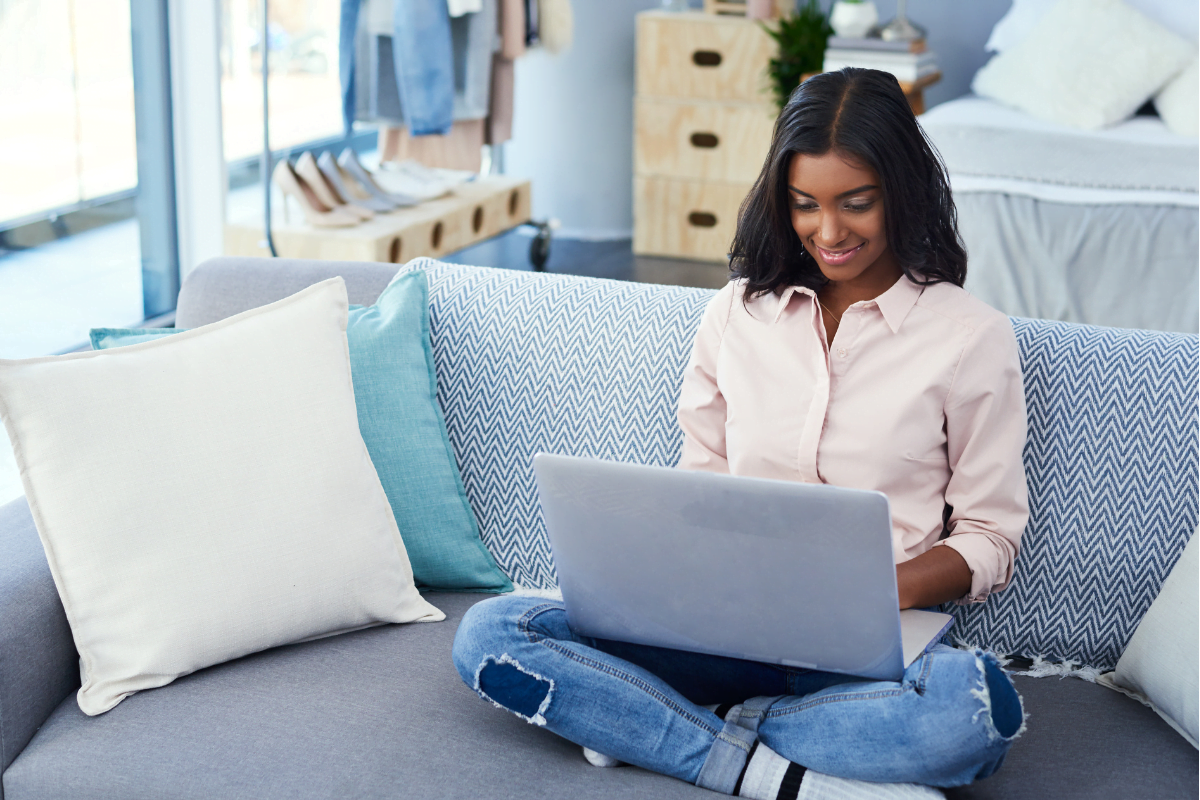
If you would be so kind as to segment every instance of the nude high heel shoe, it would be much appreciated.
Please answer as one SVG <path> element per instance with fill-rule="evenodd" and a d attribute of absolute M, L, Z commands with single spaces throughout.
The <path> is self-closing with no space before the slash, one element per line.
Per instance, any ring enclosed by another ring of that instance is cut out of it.
<path fill-rule="evenodd" d="M 389 199 L 373 197 L 360 188 L 355 180 L 341 169 L 332 155 L 329 151 L 324 151 L 317 159 L 318 167 L 327 180 L 338 192 L 344 198 L 348 201 L 380 213 L 386 213 L 395 210 L 399 207 L 397 203 Z"/>
<path fill-rule="evenodd" d="M 299 205 L 307 222 L 314 227 L 351 227 L 360 223 L 360 218 L 343 210 L 331 208 L 323 204 L 310 187 L 296 175 L 288 161 L 283 158 L 274 168 L 272 180 L 284 194 L 284 218 L 288 220 L 289 198 L 294 198 Z"/>
<path fill-rule="evenodd" d="M 336 188 L 329 183 L 319 167 L 311 152 L 305 151 L 297 160 L 294 170 L 298 177 L 304 181 L 313 191 L 323 204 L 331 208 L 343 210 L 365 221 L 373 219 L 375 213 L 370 209 L 354 203 L 340 195 Z"/>

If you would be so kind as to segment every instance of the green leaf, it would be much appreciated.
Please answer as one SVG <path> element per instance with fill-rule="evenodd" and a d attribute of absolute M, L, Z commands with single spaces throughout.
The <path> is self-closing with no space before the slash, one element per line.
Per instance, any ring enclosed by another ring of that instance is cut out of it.
<path fill-rule="evenodd" d="M 807 0 L 795 13 L 780 20 L 776 28 L 764 25 L 764 29 L 778 44 L 778 56 L 769 61 L 768 74 L 777 104 L 782 109 L 791 93 L 800 82 L 802 74 L 819 72 L 823 69 L 824 54 L 829 36 L 833 33 L 826 14 L 821 11 L 817 0 Z"/>

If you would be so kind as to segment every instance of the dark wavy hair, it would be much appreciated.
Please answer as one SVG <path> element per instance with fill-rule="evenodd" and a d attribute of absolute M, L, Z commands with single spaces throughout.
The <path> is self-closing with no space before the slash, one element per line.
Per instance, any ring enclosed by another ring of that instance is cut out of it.
<path fill-rule="evenodd" d="M 962 287 L 966 274 L 967 255 L 957 229 L 957 216 L 943 162 L 926 138 L 894 76 L 872 69 L 847 68 L 810 77 L 795 89 L 776 122 L 771 147 L 759 177 L 741 207 L 730 256 L 732 277 L 746 280 L 745 297 L 753 297 L 796 284 L 816 290 L 828 282 L 792 227 L 788 174 L 793 154 L 820 155 L 835 151 L 873 169 L 881 180 L 887 241 L 905 275 L 918 284 L 948 282 Z"/>

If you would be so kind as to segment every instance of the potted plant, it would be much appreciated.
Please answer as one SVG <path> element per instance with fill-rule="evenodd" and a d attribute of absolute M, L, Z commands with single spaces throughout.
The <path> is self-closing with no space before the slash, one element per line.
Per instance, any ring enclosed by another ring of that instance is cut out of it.
<path fill-rule="evenodd" d="M 838 36 L 854 38 L 865 36 L 878 22 L 878 12 L 872 0 L 838 0 L 833 6 L 830 16 L 830 22 L 831 26 Z"/>
<path fill-rule="evenodd" d="M 777 25 L 764 25 L 765 30 L 778 44 L 779 51 L 777 57 L 770 60 L 767 71 L 778 106 L 782 109 L 791 93 L 806 75 L 822 71 L 827 40 L 833 31 L 828 18 L 821 10 L 817 0 L 809 0 L 799 6 L 795 14 L 782 18 Z"/>

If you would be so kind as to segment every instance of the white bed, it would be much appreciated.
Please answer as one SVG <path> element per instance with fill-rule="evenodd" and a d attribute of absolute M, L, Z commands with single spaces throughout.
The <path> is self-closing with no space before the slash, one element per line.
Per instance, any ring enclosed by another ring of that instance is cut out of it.
<path fill-rule="evenodd" d="M 1191 332 L 1200 330 L 1200 159 L 1197 139 L 1173 134 L 1158 117 L 1136 117 L 1101 131 L 1087 131 L 1043 121 L 988 99 L 969 95 L 935 107 L 919 119 L 947 164 L 969 259 L 967 289 L 1010 315 L 1056 319 L 1100 325 Z"/>

